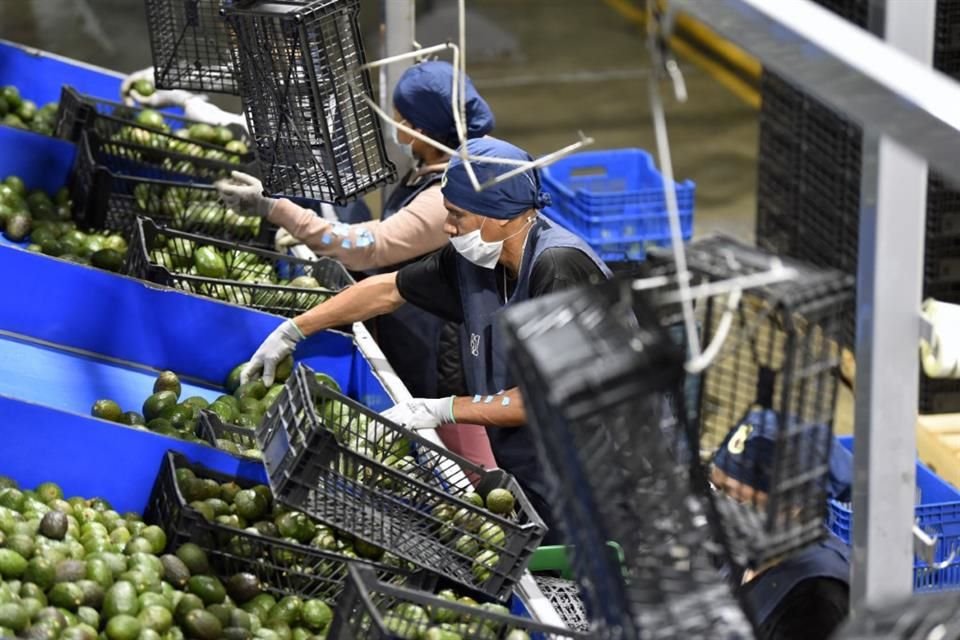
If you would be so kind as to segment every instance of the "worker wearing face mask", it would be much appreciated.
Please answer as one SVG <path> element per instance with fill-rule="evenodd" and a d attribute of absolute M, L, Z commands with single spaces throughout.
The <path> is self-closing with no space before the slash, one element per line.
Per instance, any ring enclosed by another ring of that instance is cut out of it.
<path fill-rule="evenodd" d="M 508 306 L 569 287 L 598 282 L 610 275 L 606 266 L 582 240 L 539 215 L 539 209 L 547 204 L 548 196 L 542 191 L 538 169 L 530 169 L 476 192 L 460 157 L 454 157 L 445 173 L 441 189 L 448 215 L 445 227 L 450 242 L 441 249 L 395 272 L 369 277 L 300 316 L 282 323 L 262 344 L 241 376 L 248 380 L 263 373 L 272 376 L 276 366 L 306 335 L 390 312 L 409 304 L 464 326 L 462 346 L 467 395 L 432 398 L 416 398 L 384 412 L 385 417 L 413 429 L 434 429 L 443 424 L 461 422 L 485 425 L 499 466 L 515 476 L 538 513 L 549 523 L 551 513 L 543 476 L 528 427 L 523 401 L 509 371 L 504 342 L 495 324 L 500 311 Z M 469 155 L 490 160 L 470 162 L 477 179 L 482 185 L 516 168 L 494 160 L 531 161 L 531 155 L 507 142 L 487 137 L 466 142 Z M 546 541 L 559 541 L 553 527 Z"/>
<path fill-rule="evenodd" d="M 784 559 L 743 573 L 736 582 L 740 595 L 759 630 L 758 640 L 819 640 L 828 638 L 847 616 L 849 609 L 849 548 L 840 540 L 829 532 L 824 539 Z M 711 472 L 711 484 L 726 498 L 763 508 L 768 498 L 773 470 L 779 423 L 777 414 L 771 410 L 753 410 L 727 436 L 715 455 Z M 831 446 L 826 487 L 827 498 L 847 503 L 851 498 L 852 474 L 852 455 L 832 436 L 827 440 L 826 429 L 810 428 L 800 437 L 790 438 L 790 445 L 812 452 L 826 441 Z"/>
<path fill-rule="evenodd" d="M 258 215 L 281 227 L 318 254 L 335 258 L 362 277 L 381 272 L 386 266 L 394 269 L 446 245 L 449 238 L 442 228 L 447 215 L 439 185 L 449 157 L 442 151 L 394 127 L 389 127 L 397 143 L 416 163 L 391 192 L 379 220 L 350 225 L 333 223 L 289 200 L 264 197 L 262 184 L 254 177 L 236 172 L 230 180 L 216 183 L 223 201 L 241 215 Z M 463 393 L 463 375 L 460 360 L 459 327 L 409 304 L 368 323 L 385 356 L 413 396 L 432 396 Z M 445 61 L 428 61 L 413 66 L 400 77 L 393 94 L 394 112 L 397 121 L 448 147 L 459 147 L 452 103 L 454 67 Z M 447 448 L 488 469 L 497 466 L 484 428 L 475 424 L 448 425 L 437 432 Z M 465 78 L 465 133 L 470 139 L 487 135 L 494 125 L 494 116 L 483 98 L 478 94 L 469 78 Z M 272 378 L 272 372 L 267 371 L 264 378 Z"/>

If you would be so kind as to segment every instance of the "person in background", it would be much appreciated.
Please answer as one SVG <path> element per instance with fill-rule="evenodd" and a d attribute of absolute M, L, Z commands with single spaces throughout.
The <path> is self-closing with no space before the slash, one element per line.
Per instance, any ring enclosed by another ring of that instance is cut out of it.
<path fill-rule="evenodd" d="M 849 548 L 838 538 L 829 532 L 824 539 L 779 562 L 744 572 L 737 586 L 741 598 L 759 629 L 758 640 L 826 640 L 847 617 L 849 610 Z M 775 458 L 778 418 L 772 410 L 754 410 L 729 432 L 714 457 L 710 477 L 711 485 L 725 498 L 761 506 L 767 500 Z M 831 435 L 827 497 L 843 502 L 849 501 L 852 487 L 852 455 Z M 807 431 L 805 439 L 793 441 L 792 446 L 807 446 L 811 452 L 824 440 L 824 432 L 813 427 Z"/>
<path fill-rule="evenodd" d="M 267 218 L 320 255 L 335 257 L 351 270 L 375 273 L 386 267 L 396 268 L 446 245 L 449 238 L 442 228 L 447 215 L 440 192 L 440 180 L 450 158 L 442 151 L 393 127 L 394 140 L 414 162 L 414 166 L 390 193 L 380 219 L 351 225 L 331 221 L 287 199 L 264 198 L 262 184 L 254 177 L 235 171 L 231 180 L 216 183 L 223 201 L 241 215 L 256 215 Z M 458 327 L 410 305 L 373 321 L 371 328 L 383 353 L 414 396 L 433 396 L 464 393 Z M 444 61 L 428 61 L 413 66 L 400 77 L 393 93 L 395 118 L 400 122 L 451 149 L 459 146 L 452 106 L 453 66 Z M 485 429 L 478 425 L 450 424 L 437 431 L 447 448 L 488 469 L 496 466 Z M 488 134 L 494 126 L 494 115 L 466 77 L 466 134 L 470 139 Z M 178 94 L 173 96 L 188 113 L 213 114 L 198 98 Z M 131 96 L 139 101 L 142 97 L 132 91 Z"/>
<path fill-rule="evenodd" d="M 530 502 L 550 528 L 544 543 L 555 544 L 562 540 L 553 526 L 547 489 L 529 429 L 522 397 L 515 385 L 505 357 L 506 348 L 495 323 L 502 308 L 563 289 L 602 281 L 610 275 L 609 269 L 581 239 L 545 219 L 538 210 L 549 203 L 549 196 L 542 191 L 538 169 L 529 169 L 476 192 L 459 157 L 453 157 L 444 175 L 441 190 L 448 214 L 445 228 L 450 241 L 441 249 L 395 272 L 369 277 L 301 315 L 282 323 L 265 339 L 241 375 L 247 381 L 262 374 L 272 376 L 277 365 L 306 336 L 333 327 L 389 313 L 408 303 L 450 321 L 462 323 L 466 339 L 461 342 L 467 394 L 435 398 L 415 398 L 383 412 L 384 417 L 414 430 L 429 429 L 456 422 L 485 425 L 498 465 L 516 478 Z M 491 159 L 470 162 L 478 180 L 483 185 L 514 169 L 498 160 L 531 162 L 531 155 L 507 142 L 489 137 L 468 140 L 466 148 L 471 157 Z"/>

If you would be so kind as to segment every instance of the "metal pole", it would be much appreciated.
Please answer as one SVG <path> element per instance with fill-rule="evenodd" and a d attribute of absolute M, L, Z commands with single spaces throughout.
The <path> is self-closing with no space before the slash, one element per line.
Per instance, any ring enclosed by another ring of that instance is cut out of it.
<path fill-rule="evenodd" d="M 412 51 L 415 38 L 415 0 L 382 0 L 383 31 L 383 49 L 381 57 L 386 58 Z M 388 115 L 393 113 L 392 95 L 397 82 L 400 77 L 413 62 L 407 59 L 379 67 L 379 104 Z M 392 139 L 386 139 L 388 155 L 397 166 L 402 176 L 410 166 L 410 160 L 397 148 Z"/>
<path fill-rule="evenodd" d="M 913 524 L 915 496 L 915 475 L 918 361 L 919 307 L 922 293 L 925 215 L 927 186 L 927 163 L 890 138 L 865 129 L 861 193 L 857 305 L 857 358 L 859 374 L 856 379 L 855 448 L 852 602 L 857 609 L 913 593 Z M 937 0 L 887 1 L 882 26 L 888 43 L 926 65 L 931 65 Z"/>

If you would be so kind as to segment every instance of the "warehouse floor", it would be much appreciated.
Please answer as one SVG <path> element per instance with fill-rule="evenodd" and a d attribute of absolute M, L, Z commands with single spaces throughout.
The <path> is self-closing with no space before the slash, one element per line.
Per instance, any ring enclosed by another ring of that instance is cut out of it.
<path fill-rule="evenodd" d="M 540 155 L 575 141 L 579 130 L 596 139 L 594 148 L 641 147 L 652 151 L 654 144 L 647 90 L 648 59 L 644 39 L 638 28 L 601 1 L 555 0 L 468 0 L 470 16 L 467 59 L 469 72 L 497 115 L 496 134 Z M 688 103 L 676 104 L 670 87 L 663 84 L 675 172 L 678 178 L 697 182 L 695 233 L 700 236 L 717 230 L 752 242 L 756 195 L 757 113 L 698 68 L 681 61 L 689 95 Z M 143 5 L 122 0 L 25 0 L 16 14 L 6 13 L 0 27 L 0 37 L 124 71 L 131 71 L 151 64 Z M 424 46 L 455 37 L 452 3 L 418 0 L 418 38 Z M 362 19 L 370 58 L 377 57 L 377 2 L 363 2 Z M 849 432 L 852 422 L 852 399 L 844 388 L 839 405 L 838 431 Z M 236 106 L 228 99 L 223 106 Z"/>

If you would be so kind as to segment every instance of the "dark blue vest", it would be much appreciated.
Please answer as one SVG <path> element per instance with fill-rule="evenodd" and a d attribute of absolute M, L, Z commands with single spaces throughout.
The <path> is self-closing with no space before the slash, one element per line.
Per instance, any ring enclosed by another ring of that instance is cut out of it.
<path fill-rule="evenodd" d="M 464 318 L 461 348 L 467 388 L 470 394 L 490 395 L 515 386 L 505 355 L 505 344 L 495 323 L 500 311 L 506 306 L 522 302 L 530 298 L 530 277 L 533 265 L 546 249 L 563 247 L 578 249 L 588 256 L 606 276 L 610 277 L 610 271 L 588 245 L 575 235 L 554 225 L 542 216 L 538 216 L 529 231 L 514 291 L 506 303 L 498 289 L 497 279 L 503 277 L 502 269 L 484 269 L 457 255 L 457 272 Z M 526 428 L 503 428 L 489 427 L 487 431 L 492 449 L 499 466 L 515 476 L 538 508 L 541 516 L 550 517 L 543 510 L 547 504 L 545 500 L 547 493 L 531 436 Z"/>
<path fill-rule="evenodd" d="M 814 578 L 832 578 L 849 585 L 850 575 L 849 548 L 832 534 L 828 534 L 826 539 L 798 553 L 764 572 L 744 587 L 742 592 L 747 605 L 752 612 L 758 627 L 765 622 L 784 598 L 802 581 Z"/>
<path fill-rule="evenodd" d="M 434 397 L 438 396 L 437 381 L 438 343 L 444 320 L 411 304 L 407 304 L 389 314 L 378 317 L 371 323 L 376 334 L 378 344 L 389 362 L 408 389 L 416 397 Z M 381 220 L 385 220 L 407 205 L 421 193 L 441 180 L 442 171 L 422 177 L 415 185 L 407 185 L 405 179 L 392 191 L 382 212 Z M 394 265 L 386 269 L 371 271 L 367 274 L 396 271 L 402 265 Z"/>

